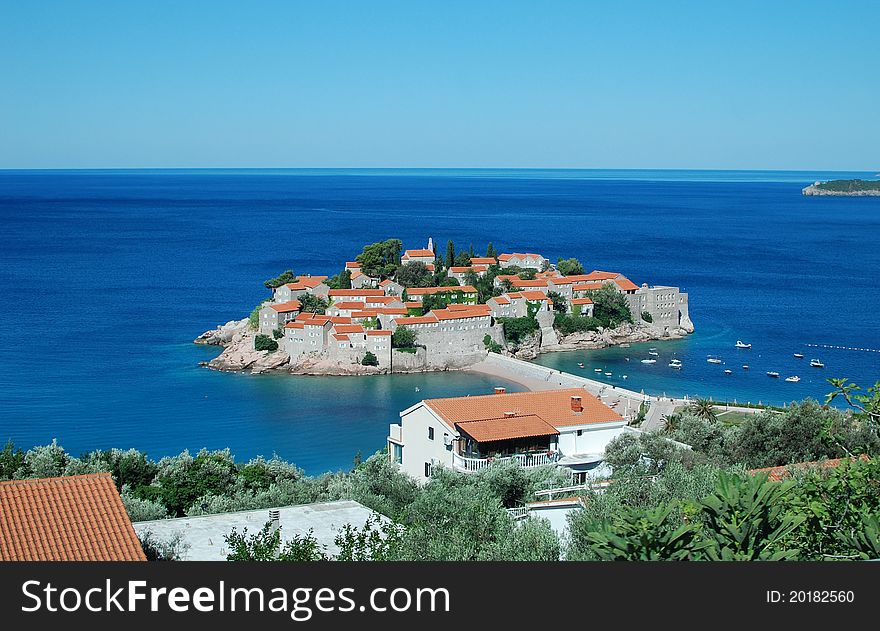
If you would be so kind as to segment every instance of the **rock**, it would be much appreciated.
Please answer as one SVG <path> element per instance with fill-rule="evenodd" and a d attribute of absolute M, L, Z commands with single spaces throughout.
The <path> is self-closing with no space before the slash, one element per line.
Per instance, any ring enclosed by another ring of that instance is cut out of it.
<path fill-rule="evenodd" d="M 304 356 L 297 358 L 296 362 L 291 363 L 288 369 L 291 374 L 304 375 L 332 375 L 336 376 L 357 375 L 384 374 L 387 370 L 374 366 L 366 366 L 354 363 L 346 363 L 335 361 L 329 359 L 312 356 Z"/>
<path fill-rule="evenodd" d="M 282 368 L 288 364 L 290 360 L 290 356 L 285 351 L 277 351 L 268 353 L 254 363 L 250 374 L 260 374 L 268 371 Z"/>
<path fill-rule="evenodd" d="M 221 325 L 216 328 L 205 332 L 195 339 L 194 343 L 198 344 L 213 345 L 225 345 L 234 341 L 237 335 L 239 337 L 248 331 L 248 318 L 236 321 L 234 320 Z"/>

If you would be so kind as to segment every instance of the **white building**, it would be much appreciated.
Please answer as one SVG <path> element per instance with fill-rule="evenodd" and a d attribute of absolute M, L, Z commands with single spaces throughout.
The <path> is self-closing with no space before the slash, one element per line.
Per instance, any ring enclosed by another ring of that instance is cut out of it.
<path fill-rule="evenodd" d="M 498 260 L 501 267 L 505 268 L 513 266 L 534 269 L 540 271 L 551 264 L 549 260 L 539 254 L 529 253 L 513 253 L 511 254 L 502 254 L 498 256 Z"/>
<path fill-rule="evenodd" d="M 584 482 L 589 471 L 602 463 L 607 444 L 623 432 L 627 421 L 585 390 L 579 388 L 507 394 L 504 388 L 497 388 L 493 395 L 424 400 L 400 413 L 401 422 L 390 426 L 388 449 L 390 459 L 416 480 L 425 482 L 436 466 L 444 466 L 465 474 L 489 467 L 492 462 L 514 459 L 525 467 L 553 464 L 566 467 L 572 472 L 574 482 Z"/>

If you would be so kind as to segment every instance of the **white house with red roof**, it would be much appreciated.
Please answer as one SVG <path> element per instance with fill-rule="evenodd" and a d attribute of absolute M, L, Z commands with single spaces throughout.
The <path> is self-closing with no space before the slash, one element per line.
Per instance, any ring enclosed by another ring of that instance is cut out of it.
<path fill-rule="evenodd" d="M 435 259 L 435 255 L 433 251 L 429 249 L 411 249 L 405 251 L 401 257 L 401 265 L 413 262 L 419 262 L 433 266 Z"/>
<path fill-rule="evenodd" d="M 271 334 L 275 329 L 283 328 L 286 323 L 293 320 L 300 312 L 301 308 L 301 303 L 294 299 L 289 301 L 280 303 L 270 303 L 263 306 L 259 312 L 259 333 L 266 335 Z"/>
<path fill-rule="evenodd" d="M 525 467 L 548 465 L 564 466 L 570 470 L 575 481 L 581 481 L 603 461 L 606 445 L 625 431 L 627 420 L 582 388 L 516 393 L 507 393 L 504 388 L 496 388 L 492 395 L 423 400 L 400 413 L 400 424 L 391 424 L 388 439 L 389 459 L 417 481 L 426 482 L 437 467 L 441 466 L 464 473 L 480 471 L 495 462 L 515 460 Z"/>
<path fill-rule="evenodd" d="M 277 303 L 288 302 L 295 299 L 304 294 L 310 294 L 322 297 L 326 297 L 329 291 L 329 287 L 324 282 L 328 276 L 320 276 L 304 275 L 299 277 L 293 282 L 282 285 L 275 289 L 273 293 L 273 301 Z"/>
<path fill-rule="evenodd" d="M 501 267 L 504 268 L 515 266 L 516 267 L 534 269 L 538 271 L 543 271 L 545 267 L 550 265 L 549 260 L 539 254 L 531 253 L 507 253 L 498 255 L 498 261 Z"/>

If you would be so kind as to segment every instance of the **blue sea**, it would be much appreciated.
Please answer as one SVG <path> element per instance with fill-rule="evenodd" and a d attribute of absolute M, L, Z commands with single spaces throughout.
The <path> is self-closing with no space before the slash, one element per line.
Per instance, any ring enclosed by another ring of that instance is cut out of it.
<path fill-rule="evenodd" d="M 825 378 L 838 375 L 868 386 L 880 378 L 880 198 L 803 197 L 799 189 L 818 179 L 874 176 L 870 173 L 711 171 L 444 170 L 123 170 L 115 171 L 0 171 L 0 438 L 26 448 L 56 439 L 74 454 L 95 448 L 136 447 L 157 458 L 189 449 L 229 447 L 239 459 L 276 453 L 312 473 L 349 468 L 357 451 L 366 456 L 384 445 L 388 424 L 397 421 L 399 411 L 425 397 L 487 393 L 499 380 L 461 373 L 373 377 L 300 377 L 217 373 L 197 366 L 220 351 L 190 343 L 203 330 L 247 315 L 267 294 L 262 281 L 290 267 L 298 273 L 333 274 L 365 244 L 397 236 L 409 247 L 422 247 L 430 236 L 443 247 L 449 238 L 460 248 L 537 251 L 551 258 L 577 256 L 588 269 L 618 270 L 638 283 L 677 285 L 690 294 L 690 310 L 697 332 L 686 340 L 612 349 L 542 355 L 539 363 L 589 375 L 645 392 L 781 403 L 807 397 L 822 398 L 829 388 Z M 651 366 L 639 363 L 655 347 L 661 360 Z M 673 355 L 684 362 L 680 372 L 666 366 Z M 751 351 L 733 348 L 737 339 L 753 343 Z M 806 365 L 813 356 L 825 362 L 824 370 Z M 718 355 L 723 365 L 707 364 L 706 355 Z M 783 381 L 791 373 L 802 377 L 798 384 Z M 782 373 L 778 380 L 765 376 L 768 369 Z"/>

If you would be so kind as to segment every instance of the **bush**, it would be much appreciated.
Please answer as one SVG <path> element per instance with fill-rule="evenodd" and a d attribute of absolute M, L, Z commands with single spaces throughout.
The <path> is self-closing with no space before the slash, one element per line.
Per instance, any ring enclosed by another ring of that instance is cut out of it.
<path fill-rule="evenodd" d="M 400 326 L 392 333 L 392 347 L 395 348 L 405 349 L 414 348 L 417 340 L 417 333 L 413 330 L 404 326 Z"/>
<path fill-rule="evenodd" d="M 361 364 L 365 366 L 378 366 L 379 362 L 377 356 L 373 353 L 368 350 L 361 361 Z"/>
<path fill-rule="evenodd" d="M 276 351 L 279 347 L 277 342 L 268 336 L 263 334 L 260 334 L 255 337 L 254 348 L 257 351 Z"/>
<path fill-rule="evenodd" d="M 554 327 L 559 334 L 566 335 L 583 331 L 596 331 L 602 324 L 597 318 L 586 316 L 575 316 L 557 312 L 554 318 Z"/>
<path fill-rule="evenodd" d="M 430 287 L 433 279 L 433 274 L 428 269 L 425 263 L 417 261 L 413 261 L 400 266 L 397 270 L 396 277 L 396 281 L 404 287 Z"/>
<path fill-rule="evenodd" d="M 295 277 L 292 270 L 287 270 L 277 277 L 269 279 L 264 282 L 264 286 L 268 289 L 274 289 L 291 282 L 295 281 Z"/>
<path fill-rule="evenodd" d="M 307 293 L 302 295 L 298 298 L 300 305 L 301 312 L 307 312 L 319 314 L 324 314 L 329 305 L 329 300 Z"/>
<path fill-rule="evenodd" d="M 280 327 L 273 330 L 272 333 L 273 338 L 276 340 L 282 339 L 284 335 L 284 330 Z"/>
<path fill-rule="evenodd" d="M 489 352 L 496 353 L 501 353 L 503 349 L 501 345 L 493 340 L 490 335 L 484 335 L 483 342 L 485 347 Z"/>
<path fill-rule="evenodd" d="M 538 330 L 539 327 L 536 319 L 527 317 L 520 317 L 518 318 L 498 318 L 498 322 L 502 324 L 506 342 L 518 343 L 531 334 Z"/>
<path fill-rule="evenodd" d="M 625 322 L 633 322 L 633 318 L 624 294 L 620 293 L 612 284 L 606 284 L 600 289 L 587 292 L 588 296 L 592 299 L 594 306 L 594 315 L 604 326 L 613 328 Z"/>
<path fill-rule="evenodd" d="M 641 314 L 641 319 L 646 322 L 651 323 L 653 322 L 653 318 L 650 312 L 644 310 Z"/>
<path fill-rule="evenodd" d="M 575 258 L 571 258 L 569 259 L 558 259 L 556 268 L 558 272 L 564 276 L 585 274 L 585 270 L 579 260 Z"/>

